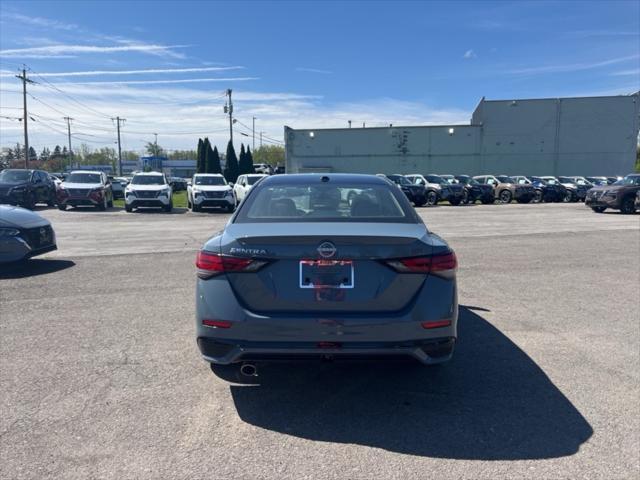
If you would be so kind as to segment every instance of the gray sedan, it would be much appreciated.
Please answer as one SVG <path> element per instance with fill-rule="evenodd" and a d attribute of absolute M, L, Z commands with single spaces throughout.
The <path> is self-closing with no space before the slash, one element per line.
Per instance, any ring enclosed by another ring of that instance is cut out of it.
<path fill-rule="evenodd" d="M 0 263 L 18 261 L 49 252 L 57 249 L 55 234 L 49 221 L 29 210 L 19 207 L 7 205 L 0 205 Z"/>
<path fill-rule="evenodd" d="M 368 175 L 332 174 L 297 174 L 266 177 L 254 186 L 222 232 L 207 241 L 197 257 L 196 315 L 198 347 L 216 374 L 222 371 L 220 365 L 236 364 L 243 375 L 255 376 L 259 362 L 321 358 L 411 357 L 425 364 L 441 363 L 451 358 L 457 335 L 458 310 L 456 280 L 457 261 L 454 252 L 443 239 L 429 231 L 401 191 L 387 179 Z"/>

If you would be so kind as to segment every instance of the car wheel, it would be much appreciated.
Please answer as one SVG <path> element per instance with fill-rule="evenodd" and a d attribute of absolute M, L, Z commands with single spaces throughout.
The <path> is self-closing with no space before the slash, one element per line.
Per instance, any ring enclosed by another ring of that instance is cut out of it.
<path fill-rule="evenodd" d="M 465 205 L 469 204 L 469 194 L 467 190 L 465 189 L 463 192 L 462 200 L 462 204 L 466 204 Z"/>
<path fill-rule="evenodd" d="M 199 206 L 197 204 L 193 203 L 192 206 L 192 211 L 195 212 L 199 212 L 201 210 Z"/>
<path fill-rule="evenodd" d="M 572 201 L 573 200 L 573 196 L 572 192 L 568 191 L 567 191 L 564 196 L 562 200 L 564 203 L 568 203 Z"/>
<path fill-rule="evenodd" d="M 627 196 L 629 197 L 624 198 L 621 204 L 620 211 L 624 214 L 633 214 L 635 211 L 634 198 L 631 196 Z"/>
<path fill-rule="evenodd" d="M 541 203 L 543 200 L 543 192 L 540 190 L 536 190 L 534 196 L 531 201 L 534 203 Z"/>
<path fill-rule="evenodd" d="M 603 207 L 600 206 L 596 207 L 591 207 L 594 212 L 599 213 L 603 213 L 606 209 L 606 207 Z"/>
<path fill-rule="evenodd" d="M 507 190 L 502 190 L 499 194 L 499 198 L 500 202 L 506 204 L 510 203 L 512 199 L 512 195 L 511 191 Z"/>
<path fill-rule="evenodd" d="M 58 204 L 58 209 L 62 211 L 65 211 L 67 209 L 67 205 L 65 204 Z"/>
<path fill-rule="evenodd" d="M 133 211 L 133 207 L 132 207 L 129 205 L 125 205 L 125 211 L 131 213 Z"/>
<path fill-rule="evenodd" d="M 164 211 L 168 213 L 172 211 L 173 207 L 172 200 L 168 205 L 164 207 Z"/>
<path fill-rule="evenodd" d="M 108 203 L 106 197 L 104 197 L 102 202 L 100 204 L 96 205 L 96 209 L 97 209 L 100 211 L 105 211 L 107 208 Z"/>
<path fill-rule="evenodd" d="M 426 197 L 426 205 L 430 206 L 434 206 L 437 202 L 437 194 L 433 191 L 428 191 Z"/>

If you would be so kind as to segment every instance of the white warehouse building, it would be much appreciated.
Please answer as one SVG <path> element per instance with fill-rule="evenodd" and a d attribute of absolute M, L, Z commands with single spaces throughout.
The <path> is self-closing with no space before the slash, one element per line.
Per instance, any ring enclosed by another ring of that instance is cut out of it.
<path fill-rule="evenodd" d="M 380 128 L 300 129 L 285 127 L 286 165 L 288 173 L 314 172 L 459 174 L 558 175 L 623 175 L 634 170 L 640 118 L 640 92 L 631 95 L 548 99 L 502 100 L 481 100 L 473 113 L 470 125 L 408 126 L 392 126 Z"/>

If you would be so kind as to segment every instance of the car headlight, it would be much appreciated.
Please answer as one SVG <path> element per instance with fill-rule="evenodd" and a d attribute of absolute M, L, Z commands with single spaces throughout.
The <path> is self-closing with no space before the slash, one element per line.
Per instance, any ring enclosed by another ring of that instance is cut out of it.
<path fill-rule="evenodd" d="M 137 196 L 136 195 L 135 191 L 131 189 L 127 189 L 126 191 L 125 189 L 125 195 L 129 196 L 129 195 L 133 196 Z"/>
<path fill-rule="evenodd" d="M 5 237 L 10 237 L 17 236 L 20 232 L 18 229 L 5 227 L 0 227 L 0 238 Z"/>

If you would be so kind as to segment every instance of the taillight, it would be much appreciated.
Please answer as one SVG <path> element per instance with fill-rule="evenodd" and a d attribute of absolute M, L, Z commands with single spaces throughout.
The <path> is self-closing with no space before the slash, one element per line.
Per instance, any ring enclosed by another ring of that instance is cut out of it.
<path fill-rule="evenodd" d="M 203 325 L 208 327 L 217 328 L 229 328 L 232 326 L 232 322 L 223 320 L 203 319 L 202 322 Z"/>
<path fill-rule="evenodd" d="M 390 260 L 385 262 L 390 266 L 397 271 L 403 273 L 411 273 L 432 274 L 446 278 L 453 278 L 457 267 L 457 259 L 455 253 L 451 251 L 445 254 L 431 256 L 413 257 Z"/>
<path fill-rule="evenodd" d="M 266 261 L 249 258 L 228 256 L 204 251 L 200 251 L 197 256 L 196 260 L 197 274 L 199 278 L 206 279 L 223 273 L 240 272 L 254 272 L 266 264 Z"/>

